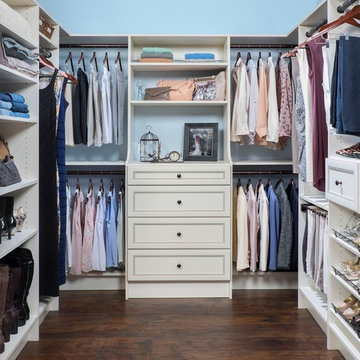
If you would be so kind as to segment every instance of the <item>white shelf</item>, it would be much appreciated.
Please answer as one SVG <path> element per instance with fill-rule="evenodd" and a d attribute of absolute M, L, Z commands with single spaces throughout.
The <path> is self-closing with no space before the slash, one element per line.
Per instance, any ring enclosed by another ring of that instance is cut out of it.
<path fill-rule="evenodd" d="M 187 62 L 183 61 L 179 62 L 174 61 L 173 63 L 148 63 L 132 62 L 131 65 L 132 69 L 136 71 L 189 71 L 218 70 L 223 70 L 227 68 L 227 64 L 224 62 Z"/>
<path fill-rule="evenodd" d="M 83 277 L 97 277 L 101 278 L 106 277 L 125 277 L 125 272 L 123 271 L 112 271 L 114 272 L 106 271 L 102 272 L 98 271 L 94 271 L 86 273 L 82 273 L 79 275 L 73 275 L 69 274 L 66 276 L 74 278 Z"/>
<path fill-rule="evenodd" d="M 2 242 L 0 245 L 0 258 L 4 257 L 5 256 L 18 247 L 23 244 L 37 234 L 37 230 L 24 230 L 21 232 L 16 232 L 15 235 L 11 236 L 11 239 L 8 239 L 8 238 L 4 236 L 1 238 Z"/>
<path fill-rule="evenodd" d="M 358 292 L 352 287 L 344 280 L 340 277 L 335 274 L 334 271 L 331 271 L 330 273 L 336 280 L 337 281 L 353 295 L 360 300 L 360 296 Z"/>
<path fill-rule="evenodd" d="M 37 47 L 37 42 L 31 39 L 28 39 L 23 37 L 19 35 L 11 29 L 0 23 L 0 32 L 1 32 L 3 36 L 7 36 L 13 39 L 22 45 L 30 49 L 36 49 Z"/>
<path fill-rule="evenodd" d="M 9 116 L 0 115 L 0 123 L 28 123 L 33 124 L 37 123 L 37 120 L 33 118 L 25 118 Z"/>
<path fill-rule="evenodd" d="M 261 161 L 250 161 L 245 160 L 243 161 L 233 161 L 233 165 L 236 166 L 274 166 L 281 165 L 292 166 L 293 164 L 292 160 L 283 160 L 273 161 L 269 160 Z"/>
<path fill-rule="evenodd" d="M 35 84 L 39 81 L 37 76 L 33 77 L 29 76 L 18 71 L 10 68 L 6 66 L 0 64 L 0 78 L 2 82 L 20 83 L 24 83 Z"/>
<path fill-rule="evenodd" d="M 36 321 L 37 317 L 35 316 L 30 316 L 30 319 L 26 321 L 26 323 L 24 326 L 18 327 L 18 334 L 12 334 L 8 343 L 5 343 L 5 349 L 4 353 L 0 354 L 0 360 L 11 359 L 15 359 L 21 351 L 24 346 L 28 340 L 28 336 L 30 332 Z"/>
<path fill-rule="evenodd" d="M 302 195 L 301 194 L 300 199 L 305 201 L 322 209 L 326 211 L 328 211 L 329 207 L 329 202 L 326 198 L 318 196 L 312 196 Z"/>
<path fill-rule="evenodd" d="M 38 182 L 37 179 L 27 179 L 15 184 L 8 186 L 4 187 L 0 187 L 0 196 L 1 196 L 12 193 L 19 190 L 35 185 Z"/>
<path fill-rule="evenodd" d="M 227 104 L 227 101 L 131 101 L 131 105 L 136 106 L 188 106 L 223 106 Z"/>
<path fill-rule="evenodd" d="M 119 160 L 121 161 L 66 161 L 66 166 L 101 166 L 105 167 L 110 166 L 123 166 L 125 165 L 125 161 Z"/>
<path fill-rule="evenodd" d="M 46 49 L 53 50 L 58 48 L 58 46 L 48 38 L 40 32 L 39 33 L 39 38 L 40 46 Z"/>
<path fill-rule="evenodd" d="M 308 305 L 310 306 L 309 311 L 314 317 L 320 326 L 323 330 L 327 328 L 328 306 L 324 299 L 325 295 L 321 293 L 308 286 L 299 287 L 299 290 L 304 297 L 307 301 Z"/>
<path fill-rule="evenodd" d="M 333 234 L 331 234 L 330 237 L 332 240 L 336 242 L 340 245 L 345 248 L 349 251 L 353 253 L 355 255 L 359 257 L 360 257 L 360 253 L 358 249 L 350 244 L 338 238 Z"/>

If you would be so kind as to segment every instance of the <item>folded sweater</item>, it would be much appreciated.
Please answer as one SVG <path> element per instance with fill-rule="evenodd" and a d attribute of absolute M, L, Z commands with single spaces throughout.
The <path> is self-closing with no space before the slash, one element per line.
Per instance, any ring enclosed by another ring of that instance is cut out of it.
<path fill-rule="evenodd" d="M 170 48 L 156 47 L 143 47 L 142 49 L 143 53 L 165 53 L 172 54 L 172 50 Z"/>
<path fill-rule="evenodd" d="M 173 55 L 172 54 L 164 53 L 141 53 L 141 58 L 162 58 L 173 59 Z"/>

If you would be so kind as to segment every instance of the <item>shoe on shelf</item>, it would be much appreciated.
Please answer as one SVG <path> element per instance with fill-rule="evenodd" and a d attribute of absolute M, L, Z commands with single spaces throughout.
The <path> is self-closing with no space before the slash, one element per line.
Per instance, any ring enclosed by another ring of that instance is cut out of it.
<path fill-rule="evenodd" d="M 354 295 L 350 295 L 350 296 L 341 302 L 336 306 L 338 310 L 342 312 L 353 305 L 357 302 L 357 299 Z"/>
<path fill-rule="evenodd" d="M 355 260 L 342 261 L 341 264 L 341 268 L 346 274 L 349 270 L 350 272 L 350 266 L 358 265 L 359 263 L 359 258 L 358 258 Z"/>
<path fill-rule="evenodd" d="M 22 207 L 17 208 L 19 209 L 14 209 L 14 213 L 13 213 L 16 223 L 16 230 L 17 232 L 21 232 L 23 227 L 24 222 L 26 218 L 26 214 L 23 209 Z"/>
<path fill-rule="evenodd" d="M 349 307 L 344 311 L 343 310 L 343 315 L 349 320 L 350 320 L 354 317 L 358 316 L 360 313 L 360 301 L 356 301 L 354 304 Z"/>
<path fill-rule="evenodd" d="M 359 142 L 347 148 L 338 150 L 337 149 L 336 154 L 343 156 L 350 157 L 357 157 L 357 156 L 360 151 L 360 142 Z"/>

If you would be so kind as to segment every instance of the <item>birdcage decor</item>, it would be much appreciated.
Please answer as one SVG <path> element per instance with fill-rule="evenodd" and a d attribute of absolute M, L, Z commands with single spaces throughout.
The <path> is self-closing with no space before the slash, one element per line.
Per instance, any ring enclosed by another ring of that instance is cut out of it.
<path fill-rule="evenodd" d="M 149 131 L 143 135 L 140 140 L 140 161 L 143 162 L 151 162 L 156 161 L 159 159 L 160 153 L 159 155 L 159 150 L 160 144 L 159 139 L 155 134 L 151 132 L 151 126 L 147 126 L 147 128 L 145 128 Z"/>

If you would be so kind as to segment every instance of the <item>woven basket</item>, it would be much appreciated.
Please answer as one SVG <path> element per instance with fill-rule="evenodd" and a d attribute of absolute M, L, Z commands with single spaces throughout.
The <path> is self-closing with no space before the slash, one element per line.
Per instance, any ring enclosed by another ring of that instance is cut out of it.
<path fill-rule="evenodd" d="M 52 26 L 40 15 L 39 22 L 39 31 L 49 39 L 51 39 L 53 35 L 55 28 Z"/>

